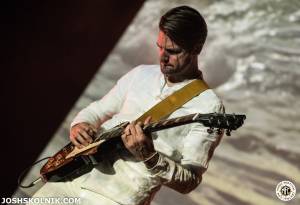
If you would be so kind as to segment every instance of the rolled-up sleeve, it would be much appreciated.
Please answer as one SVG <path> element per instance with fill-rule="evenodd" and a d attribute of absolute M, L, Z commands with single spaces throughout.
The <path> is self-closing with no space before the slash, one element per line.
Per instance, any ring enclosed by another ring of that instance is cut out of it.
<path fill-rule="evenodd" d="M 201 183 L 202 179 L 202 175 L 208 167 L 209 162 L 213 154 L 215 149 L 219 143 L 223 135 L 223 131 L 221 134 L 214 133 L 210 134 L 207 132 L 207 128 L 202 125 L 198 123 L 194 123 L 189 132 L 184 141 L 185 141 L 182 154 L 182 159 L 180 163 L 173 160 L 163 154 L 159 153 L 159 158 L 157 164 L 153 167 L 149 169 L 152 174 L 160 178 L 161 182 L 165 185 L 181 193 L 188 193 L 193 190 Z M 221 102 L 219 102 L 213 105 L 212 105 L 210 110 L 207 110 L 208 113 L 215 112 L 220 113 L 224 112 L 224 107 Z"/>

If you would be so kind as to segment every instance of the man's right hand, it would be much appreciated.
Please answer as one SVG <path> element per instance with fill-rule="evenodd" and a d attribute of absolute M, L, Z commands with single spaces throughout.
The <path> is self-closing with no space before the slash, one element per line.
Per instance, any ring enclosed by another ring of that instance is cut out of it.
<path fill-rule="evenodd" d="M 92 143 L 93 139 L 93 138 L 97 133 L 97 129 L 93 125 L 83 122 L 85 123 L 80 123 L 73 126 L 70 131 L 70 135 L 69 137 L 71 142 L 78 148 L 83 148 L 83 147 L 88 145 L 88 144 Z"/>

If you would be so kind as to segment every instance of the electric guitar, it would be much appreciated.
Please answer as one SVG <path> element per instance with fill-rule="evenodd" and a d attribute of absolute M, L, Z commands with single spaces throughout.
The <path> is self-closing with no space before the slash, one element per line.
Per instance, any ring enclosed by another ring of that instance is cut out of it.
<path fill-rule="evenodd" d="M 51 181 L 53 182 L 71 180 L 79 176 L 92 170 L 97 163 L 94 158 L 99 152 L 100 145 L 106 142 L 120 137 L 129 122 L 124 122 L 124 123 L 97 135 L 91 144 L 80 149 L 76 147 L 70 142 L 48 160 L 40 170 L 40 174 L 43 181 Z M 208 127 L 207 132 L 210 133 L 216 132 L 220 134 L 225 130 L 227 135 L 229 136 L 232 130 L 235 130 L 242 126 L 246 117 L 245 115 L 227 114 L 220 114 L 216 113 L 204 114 L 198 113 L 175 118 L 163 120 L 143 126 L 142 128 L 144 132 L 149 133 L 178 126 L 196 122 L 201 123 L 206 127 Z"/>

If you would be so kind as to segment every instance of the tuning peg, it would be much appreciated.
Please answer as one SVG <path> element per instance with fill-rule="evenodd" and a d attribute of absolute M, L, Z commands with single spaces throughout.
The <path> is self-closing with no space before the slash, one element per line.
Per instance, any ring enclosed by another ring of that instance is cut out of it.
<path fill-rule="evenodd" d="M 229 129 L 226 130 L 226 135 L 229 136 L 231 136 L 231 130 Z"/>
<path fill-rule="evenodd" d="M 214 128 L 210 127 L 212 128 L 207 129 L 207 131 L 210 135 L 211 134 L 214 132 Z"/>
<path fill-rule="evenodd" d="M 209 119 L 209 124 L 212 124 L 212 121 L 213 117 L 209 117 L 208 121 Z"/>
<path fill-rule="evenodd" d="M 218 130 L 217 128 L 217 134 L 220 135 L 223 133 L 223 130 L 219 128 Z"/>

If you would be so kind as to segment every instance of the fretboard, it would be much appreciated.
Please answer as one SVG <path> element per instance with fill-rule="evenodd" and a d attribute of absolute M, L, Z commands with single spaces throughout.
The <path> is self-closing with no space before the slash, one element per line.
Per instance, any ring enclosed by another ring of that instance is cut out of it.
<path fill-rule="evenodd" d="M 189 124 L 190 123 L 195 122 L 195 118 L 196 118 L 198 114 L 191 114 L 181 117 L 173 118 L 159 121 L 155 123 L 151 123 L 143 127 L 143 130 L 146 132 L 155 132 L 161 130 L 170 128 L 183 125 L 185 124 Z"/>
<path fill-rule="evenodd" d="M 199 114 L 195 113 L 197 114 L 192 114 L 180 117 L 162 120 L 161 120 L 157 122 L 148 124 L 148 125 L 142 127 L 143 131 L 149 133 L 158 131 L 178 126 L 195 122 L 195 119 L 198 118 Z M 95 139 L 95 142 L 99 140 L 106 140 L 112 138 L 121 136 L 128 123 L 123 123 L 123 124 L 108 130 L 103 133 Z"/>

